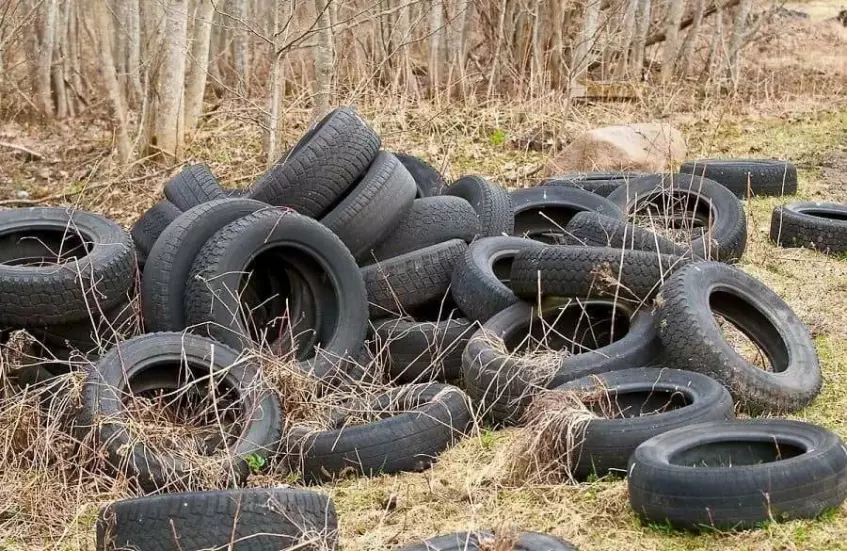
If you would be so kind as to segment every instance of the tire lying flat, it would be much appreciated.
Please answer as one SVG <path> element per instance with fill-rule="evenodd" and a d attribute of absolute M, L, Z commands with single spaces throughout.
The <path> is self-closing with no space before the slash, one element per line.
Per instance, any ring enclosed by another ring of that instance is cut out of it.
<path fill-rule="evenodd" d="M 500 549 L 499 543 L 501 539 L 509 544 L 508 548 L 514 551 L 579 551 L 566 541 L 549 534 L 534 532 L 521 532 L 515 536 L 509 534 L 503 538 L 498 539 L 493 532 L 484 532 L 459 532 L 430 538 L 419 543 L 402 547 L 396 551 L 479 551 L 483 549 Z"/>
<path fill-rule="evenodd" d="M 650 439 L 636 449 L 627 471 L 630 501 L 637 515 L 646 522 L 666 524 L 679 528 L 728 530 L 759 527 L 763 522 L 815 517 L 826 510 L 839 507 L 847 495 L 847 454 L 840 438 L 830 431 L 807 423 L 785 420 L 745 420 L 727 423 L 708 423 L 676 429 Z"/>
<path fill-rule="evenodd" d="M 209 549 L 226 549 L 234 551 L 276 551 L 301 546 L 305 539 L 318 539 L 321 543 L 302 547 L 311 551 L 323 549 L 335 550 L 338 538 L 338 522 L 333 501 L 326 496 L 311 491 L 271 488 L 252 488 L 235 490 L 180 493 L 143 497 L 115 502 L 104 507 L 99 514 L 96 527 L 97 536 L 96 551 L 115 551 L 119 549 L 133 549 L 137 551 L 197 551 Z"/>
<path fill-rule="evenodd" d="M 634 172 L 588 172 L 586 173 L 568 173 L 554 176 L 543 181 L 540 185 L 547 186 L 557 186 L 577 188 L 594 193 L 601 196 L 606 197 L 630 180 L 645 175 L 644 173 Z"/>
<path fill-rule="evenodd" d="M 794 195 L 797 191 L 797 176 L 796 167 L 790 162 L 776 160 L 754 159 L 701 159 L 684 163 L 678 171 L 706 178 L 717 182 L 727 188 L 738 197 L 747 198 L 749 184 L 749 193 L 754 196 L 773 196 Z"/>
<path fill-rule="evenodd" d="M 806 326 L 783 300 L 764 284 L 736 268 L 715 262 L 700 262 L 686 266 L 670 277 L 662 287 L 656 315 L 657 326 L 669 365 L 703 373 L 717 380 L 729 389 L 738 406 L 751 413 L 782 413 L 795 411 L 808 405 L 819 393 L 822 383 L 821 371 L 814 343 Z M 722 316 L 764 352 L 772 372 L 762 369 L 740 355 L 724 337 L 714 314 Z"/>
<path fill-rule="evenodd" d="M 847 205 L 835 203 L 809 202 L 793 202 L 781 207 L 776 207 L 772 214 L 770 230 L 770 239 L 777 244 L 786 247 L 806 247 L 815 249 L 825 253 L 837 254 L 847 251 Z"/>
<path fill-rule="evenodd" d="M 513 235 L 538 240 L 550 244 L 563 243 L 565 233 L 564 229 L 572 218 L 579 212 L 592 211 L 623 219 L 623 213 L 619 207 L 605 198 L 585 190 L 558 186 L 543 186 L 534 188 L 518 189 L 510 193 L 515 216 Z"/>
<path fill-rule="evenodd" d="M 581 212 L 574 216 L 566 227 L 566 233 L 569 244 L 576 245 L 604 247 L 651 252 L 672 255 L 680 257 L 691 257 L 693 253 L 691 249 L 678 245 L 654 232 L 629 223 L 624 220 L 610 217 L 594 212 Z"/>

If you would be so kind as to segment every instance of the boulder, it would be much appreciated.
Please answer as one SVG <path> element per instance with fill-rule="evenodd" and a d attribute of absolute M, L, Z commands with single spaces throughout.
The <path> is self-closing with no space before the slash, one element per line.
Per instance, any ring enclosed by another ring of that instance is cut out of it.
<path fill-rule="evenodd" d="M 595 128 L 576 137 L 566 148 L 556 155 L 547 163 L 546 172 L 551 175 L 569 172 L 606 171 L 674 172 L 678 163 L 686 158 L 686 147 L 683 135 L 676 129 L 665 123 L 643 123 Z"/>

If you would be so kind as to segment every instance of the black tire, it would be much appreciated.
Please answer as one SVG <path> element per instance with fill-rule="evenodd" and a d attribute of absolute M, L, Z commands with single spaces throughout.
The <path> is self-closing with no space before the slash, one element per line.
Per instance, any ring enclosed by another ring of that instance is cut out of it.
<path fill-rule="evenodd" d="M 445 179 L 439 171 L 427 162 L 420 158 L 407 154 L 398 152 L 394 152 L 394 154 L 412 176 L 416 184 L 416 198 L 421 198 L 441 195 L 443 188 L 447 185 Z"/>
<path fill-rule="evenodd" d="M 454 382 L 461 378 L 462 354 L 464 348 L 475 329 L 473 323 L 466 318 L 454 317 L 455 312 L 445 312 L 442 318 L 429 321 L 421 321 L 405 318 L 400 319 L 380 320 L 374 323 L 375 342 L 371 343 L 377 353 L 387 357 L 386 366 L 391 383 L 414 383 L 431 381 Z"/>
<path fill-rule="evenodd" d="M 513 424 L 520 420 L 526 407 L 538 390 L 558 386 L 581 377 L 651 364 L 661 350 L 652 314 L 643 310 L 635 312 L 625 304 L 616 304 L 611 299 L 545 304 L 541 318 L 554 321 L 554 328 L 567 323 L 570 327 L 548 336 L 547 350 L 566 349 L 576 353 L 552 357 L 542 369 L 538 354 L 526 355 L 512 351 L 525 340 L 531 329 L 541 330 L 538 312 L 527 303 L 516 303 L 490 319 L 471 338 L 463 354 L 463 377 L 465 390 L 474 401 L 478 411 L 498 423 Z"/>
<path fill-rule="evenodd" d="M 159 236 L 181 213 L 180 209 L 168 200 L 164 199 L 155 204 L 143 214 L 133 225 L 130 231 L 138 256 L 139 265 L 143 264 Z"/>
<path fill-rule="evenodd" d="M 640 304 L 654 296 L 671 273 L 687 263 L 683 258 L 640 251 L 614 249 L 602 247 L 560 246 L 547 246 L 520 251 L 513 259 L 509 285 L 517 296 L 537 302 L 539 291 L 542 297 L 551 296 L 579 298 L 596 297 L 614 297 L 623 301 L 633 301 Z"/>
<path fill-rule="evenodd" d="M 785 247 L 804 247 L 813 248 L 825 253 L 836 254 L 847 251 L 847 205 L 834 203 L 810 202 L 795 202 L 774 209 L 771 220 L 770 239 L 779 245 Z"/>
<path fill-rule="evenodd" d="M 367 258 L 371 248 L 401 229 L 403 221 L 412 208 L 416 190 L 413 178 L 399 161 L 391 153 L 381 152 L 371 165 L 364 177 L 340 203 L 321 219 L 322 223 L 336 234 L 347 247 L 355 258 Z"/>
<path fill-rule="evenodd" d="M 370 263 L 379 260 L 386 260 L 457 238 L 470 243 L 479 232 L 480 224 L 476 213 L 468 202 L 461 198 L 439 196 L 415 200 L 409 213 L 400 223 L 387 239 L 375 247 L 369 258 L 362 259 Z"/>
<path fill-rule="evenodd" d="M 196 206 L 214 200 L 227 197 L 218 180 L 205 164 L 195 164 L 187 166 L 164 186 L 164 196 L 179 209 L 184 212 Z"/>
<path fill-rule="evenodd" d="M 285 446 L 284 460 L 291 470 L 300 472 L 307 482 L 321 482 L 349 472 L 366 476 L 422 470 L 431 466 L 438 454 L 455 444 L 464 436 L 471 424 L 471 417 L 466 395 L 458 388 L 436 382 L 395 388 L 367 408 L 377 410 L 383 418 L 363 425 L 342 427 L 334 430 L 316 432 L 296 427 L 288 434 Z M 390 412 L 388 402 L 401 406 L 404 412 L 396 414 Z"/>
<path fill-rule="evenodd" d="M 633 180 L 607 197 L 629 216 L 645 213 L 652 213 L 652 218 L 669 226 L 683 219 L 701 225 L 704 229 L 703 234 L 687 243 L 697 256 L 723 261 L 740 260 L 746 247 L 747 225 L 742 203 L 729 190 L 712 180 L 688 174 L 652 175 Z M 671 214 L 666 213 L 668 205 L 672 210 Z M 680 205 L 675 204 L 678 199 L 684 202 Z"/>
<path fill-rule="evenodd" d="M 120 549 L 133 549 L 137 551 L 198 551 L 204 549 L 225 549 L 233 551 L 272 551 L 302 547 L 310 551 L 321 549 L 335 550 L 338 538 L 338 521 L 333 501 L 325 495 L 303 490 L 271 488 L 251 488 L 238 490 L 179 493 L 136 498 L 114 502 L 101 509 L 96 524 L 96 551 L 114 551 Z M 304 541 L 313 538 L 321 542 L 303 547 Z"/>
<path fill-rule="evenodd" d="M 181 215 L 162 233 L 162 237 L 150 252 L 144 270 L 141 289 L 142 311 L 145 323 L 145 328 L 148 332 L 167 331 L 180 331 L 185 329 L 185 290 L 193 262 L 205 243 L 218 231 L 231 222 L 265 208 L 270 208 L 267 204 L 247 199 L 223 199 L 208 202 L 190 209 Z"/>
<path fill-rule="evenodd" d="M 612 473 L 625 476 L 631 455 L 639 445 L 657 435 L 674 429 L 704 422 L 729 420 L 734 418 L 733 403 L 729 392 L 715 380 L 699 373 L 656 367 L 629 369 L 582 378 L 558 387 L 554 391 L 575 392 L 585 407 L 595 415 L 579 426 L 574 447 L 567 447 L 566 454 L 572 477 L 582 481 L 593 475 L 602 476 Z M 561 443 L 567 440 L 566 435 L 562 435 Z"/>
<path fill-rule="evenodd" d="M 587 173 L 568 173 L 554 176 L 541 182 L 541 186 L 557 186 L 577 188 L 605 197 L 623 185 L 629 180 L 646 175 L 644 173 L 634 172 L 589 172 Z"/>
<path fill-rule="evenodd" d="M 442 298 L 448 291 L 454 267 L 468 248 L 466 243 L 458 238 L 399 256 L 362 268 L 361 273 L 365 283 L 371 318 L 399 317 L 405 314 L 408 310 Z"/>
<path fill-rule="evenodd" d="M 324 215 L 367 171 L 370 164 L 377 156 L 381 144 L 380 139 L 353 108 L 341 107 L 332 111 L 302 137 L 290 152 L 256 182 L 246 196 L 275 206 L 287 206 L 306 216 L 318 218 Z"/>
<path fill-rule="evenodd" d="M 125 300 L 134 280 L 136 265 L 135 252 L 130 235 L 117 224 L 99 215 L 82 211 L 70 211 L 66 208 L 32 207 L 3 211 L 0 215 L 0 250 L 14 249 L 21 240 L 55 240 L 62 249 L 50 252 L 55 263 L 59 253 L 69 255 L 64 263 L 39 266 L 0 264 L 0 323 L 18 327 L 51 325 L 88 319 L 90 311 L 98 309 L 109 310 Z"/>
<path fill-rule="evenodd" d="M 368 317 L 365 287 L 355 261 L 338 237 L 319 222 L 289 211 L 268 209 L 243 217 L 221 228 L 203 247 L 194 260 L 185 293 L 186 323 L 193 331 L 202 332 L 239 350 L 255 345 L 257 339 L 268 340 L 274 348 L 281 343 L 273 338 L 289 333 L 275 328 L 272 335 L 262 327 L 254 327 L 243 314 L 249 304 L 237 292 L 252 278 L 251 271 L 268 277 L 287 289 L 286 301 L 291 309 L 288 316 L 298 322 L 312 312 L 321 318 L 313 322 L 315 334 L 306 350 L 299 346 L 296 356 L 302 369 L 321 379 L 333 375 L 347 357 L 358 352 L 364 341 Z M 266 292 L 267 298 L 280 294 L 272 290 Z M 272 312 L 275 321 L 281 312 Z M 268 262 L 262 269 L 262 259 Z"/>
<path fill-rule="evenodd" d="M 565 233 L 564 229 L 577 212 L 592 211 L 616 218 L 624 218 L 621 209 L 603 197 L 584 190 L 557 186 L 548 186 L 515 190 L 510 193 L 515 214 L 514 230 L 513 236 L 526 237 L 548 243 L 555 244 L 563 241 Z"/>
<path fill-rule="evenodd" d="M 613 218 L 594 212 L 581 212 L 574 216 L 566 227 L 568 241 L 572 244 L 577 245 L 607 247 L 673 255 L 681 257 L 690 257 L 694 254 L 689 248 L 678 245 L 652 231 L 628 223 L 624 220 Z"/>
<path fill-rule="evenodd" d="M 464 198 L 470 204 L 478 215 L 480 227 L 480 236 L 494 236 L 510 235 L 514 232 L 515 216 L 510 195 L 504 188 L 479 176 L 466 176 L 451 184 L 442 194 Z"/>
<path fill-rule="evenodd" d="M 451 281 L 451 297 L 466 316 L 473 321 L 484 322 L 501 311 L 520 300 L 513 292 L 508 284 L 510 277 L 512 261 L 517 253 L 524 250 L 544 246 L 536 241 L 514 237 L 486 237 L 471 243 L 462 258 L 455 266 Z"/>
<path fill-rule="evenodd" d="M 728 189 L 739 198 L 746 198 L 748 194 L 748 181 L 750 196 L 773 196 L 794 195 L 797 191 L 797 176 L 796 167 L 790 162 L 776 160 L 754 159 L 701 159 L 684 163 L 679 169 L 679 173 L 688 173 L 715 181 Z"/>
<path fill-rule="evenodd" d="M 522 532 L 516 535 L 507 534 L 501 538 L 490 532 L 459 532 L 430 538 L 419 543 L 405 546 L 396 551 L 480 551 L 486 549 L 496 549 L 507 548 L 513 551 L 578 551 L 572 544 L 557 537 L 547 534 L 535 532 Z M 501 541 L 509 545 L 498 545 Z"/>
<path fill-rule="evenodd" d="M 652 438 L 637 448 L 630 461 L 628 482 L 630 502 L 637 515 L 646 522 L 668 524 L 676 528 L 729 530 L 759 527 L 764 522 L 816 517 L 829 509 L 838 509 L 847 495 L 847 457 L 843 441 L 830 430 L 803 422 L 786 420 L 745 420 L 728 423 L 712 422 L 673 430 Z"/>
<path fill-rule="evenodd" d="M 171 393 L 181 388 L 190 389 L 179 392 L 185 400 L 211 398 L 219 409 L 209 423 L 213 427 L 234 413 L 236 417 L 228 421 L 240 425 L 239 434 L 229 436 L 233 439 L 226 444 L 227 453 L 219 455 L 222 481 L 242 482 L 249 473 L 247 456 L 269 457 L 279 443 L 282 429 L 282 408 L 276 395 L 264 388 L 257 366 L 243 359 L 234 351 L 214 341 L 195 335 L 179 333 L 151 333 L 120 343 L 102 358 L 94 369 L 88 371 L 83 387 L 82 410 L 78 419 L 77 428 L 94 430 L 96 441 L 106 450 L 109 463 L 116 471 L 125 473 L 148 492 L 171 487 L 178 480 L 189 485 L 196 466 L 183 458 L 184 450 L 165 450 L 149 447 L 127 428 L 129 417 L 123 399 L 128 395 L 150 393 L 161 390 Z M 213 388 L 205 385 L 215 378 L 219 378 Z"/>
<path fill-rule="evenodd" d="M 87 319 L 68 323 L 27 329 L 39 341 L 48 345 L 66 347 L 85 353 L 108 350 L 113 344 L 135 335 L 138 329 L 138 320 L 135 309 L 130 302 L 122 302 L 112 309 L 104 312 L 93 311 Z"/>
<path fill-rule="evenodd" d="M 779 296 L 762 283 L 738 269 L 715 262 L 701 262 L 684 267 L 666 281 L 661 290 L 656 320 L 669 365 L 703 373 L 716 379 L 729 389 L 739 406 L 751 413 L 782 413 L 795 411 L 809 404 L 819 392 L 822 384 L 821 371 L 813 341 L 806 326 Z M 769 361 L 773 372 L 768 372 L 745 359 L 727 342 L 715 317 L 721 315 L 761 349 Z"/>

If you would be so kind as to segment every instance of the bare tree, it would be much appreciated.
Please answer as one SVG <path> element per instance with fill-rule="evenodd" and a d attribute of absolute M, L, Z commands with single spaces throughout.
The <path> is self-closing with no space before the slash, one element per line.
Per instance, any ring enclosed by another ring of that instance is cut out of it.
<path fill-rule="evenodd" d="M 662 83 L 668 83 L 673 79 L 676 60 L 678 55 L 680 46 L 679 33 L 685 5 L 684 0 L 669 0 L 666 21 L 666 29 L 665 33 L 666 37 L 663 47 L 663 54 L 661 76 Z"/>
<path fill-rule="evenodd" d="M 645 48 L 651 20 L 651 0 L 640 0 L 636 16 L 636 30 L 632 48 L 632 60 L 631 75 L 640 80 L 643 72 Z"/>
<path fill-rule="evenodd" d="M 429 76 L 433 90 L 441 84 L 444 76 L 443 72 L 444 49 L 444 23 L 443 12 L 444 6 L 441 0 L 431 0 L 430 13 L 430 43 L 429 66 Z"/>
<path fill-rule="evenodd" d="M 314 50 L 315 83 L 313 96 L 314 100 L 312 119 L 316 121 L 330 110 L 332 94 L 333 60 L 333 37 L 329 12 L 329 4 L 333 0 L 315 0 L 315 7 L 318 29 L 317 43 Z"/>
<path fill-rule="evenodd" d="M 43 24 L 39 49 L 36 86 L 36 90 L 39 106 L 46 117 L 54 117 L 54 108 L 51 85 L 53 52 L 57 28 L 57 23 L 59 7 L 58 0 L 43 0 Z"/>
<path fill-rule="evenodd" d="M 129 91 L 129 97 L 133 103 L 139 103 L 144 94 L 141 83 L 141 18 L 139 0 L 121 0 L 125 5 L 127 40 L 127 53 L 126 51 Z"/>
<path fill-rule="evenodd" d="M 187 12 L 187 0 L 171 0 L 167 12 L 165 38 L 165 51 L 159 76 L 158 97 L 158 104 L 154 119 L 154 149 L 172 159 L 177 160 L 182 156 L 183 128 L 183 102 L 186 58 Z"/>
<path fill-rule="evenodd" d="M 249 39 L 246 23 L 247 14 L 249 9 L 247 4 L 249 0 L 231 0 L 230 15 L 233 22 L 234 29 L 233 52 L 233 60 L 234 66 L 238 79 L 238 93 L 247 95 L 249 86 L 250 72 Z"/>
<path fill-rule="evenodd" d="M 592 51 L 597 40 L 599 31 L 599 22 L 601 7 L 601 0 L 588 0 L 585 6 L 583 22 L 581 30 L 575 46 L 572 64 L 573 67 L 571 79 L 572 85 L 586 71 L 591 61 Z"/>
<path fill-rule="evenodd" d="M 92 8 L 96 26 L 101 32 L 97 33 L 100 58 L 100 65 L 103 79 L 103 83 L 108 95 L 120 162 L 124 164 L 128 163 L 131 156 L 130 144 L 126 126 L 126 111 L 115 67 L 112 42 L 113 30 L 112 18 L 108 15 L 107 0 L 99 0 Z"/>
<path fill-rule="evenodd" d="M 701 28 L 705 10 L 706 4 L 705 0 L 694 0 L 692 19 L 692 24 L 689 30 L 680 56 L 679 65 L 679 74 L 686 77 L 691 71 L 693 57 Z"/>
<path fill-rule="evenodd" d="M 728 74 L 731 79 L 734 86 L 738 85 L 740 74 L 740 54 L 747 37 L 748 27 L 748 20 L 752 4 L 752 0 L 741 0 L 738 6 L 733 26 L 728 55 Z"/>
<path fill-rule="evenodd" d="M 724 13 L 720 6 L 714 16 L 714 26 L 712 38 L 710 44 L 706 65 L 706 69 L 703 73 L 703 79 L 708 79 L 713 72 L 720 73 L 720 68 L 721 58 L 724 48 L 723 27 Z"/>
<path fill-rule="evenodd" d="M 193 132 L 202 113 L 204 96 L 209 63 L 210 44 L 212 25 L 212 19 L 214 15 L 215 5 L 213 0 L 199 0 L 194 19 L 194 32 L 191 49 L 191 64 L 187 79 L 185 98 L 185 132 Z"/>

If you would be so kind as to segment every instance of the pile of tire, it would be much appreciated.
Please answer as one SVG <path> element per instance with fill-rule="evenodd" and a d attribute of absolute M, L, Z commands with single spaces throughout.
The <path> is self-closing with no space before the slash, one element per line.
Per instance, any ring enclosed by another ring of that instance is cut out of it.
<path fill-rule="evenodd" d="M 549 392 L 566 392 L 589 398 L 600 393 L 616 406 L 595 413 L 578 445 L 567 453 L 577 479 L 614 472 L 628 475 L 632 507 L 644 520 L 689 528 L 749 526 L 771 518 L 808 517 L 841 503 L 847 493 L 847 458 L 839 437 L 817 426 L 780 420 L 734 420 L 736 409 L 750 416 L 792 413 L 808 405 L 821 390 L 821 372 L 810 332 L 779 296 L 736 266 L 746 247 L 747 225 L 741 196 L 796 191 L 796 172 L 788 162 L 735 162 L 688 163 L 676 174 L 591 173 L 561 175 L 534 188 L 511 191 L 473 174 L 449 182 L 423 159 L 382 150 L 380 138 L 354 110 L 340 107 L 327 115 L 246 191 L 227 191 L 205 165 L 189 165 L 164 186 L 164 196 L 128 232 L 98 215 L 61 209 L 22 209 L 0 213 L 0 268 L 0 321 L 5 331 L 24 328 L 40 343 L 91 358 L 73 430 L 143 493 L 167 493 L 204 486 L 203 474 L 211 468 L 226 486 L 240 487 L 262 466 L 279 465 L 311 484 L 353 474 L 366 476 L 424 469 L 471 431 L 476 417 L 496 427 L 524 423 L 529 405 Z M 219 413 L 205 422 L 219 430 L 191 451 L 148 445 L 128 428 L 128 397 L 160 401 L 164 396 L 189 409 L 212 402 Z M 317 431 L 290 421 L 279 392 L 264 370 L 266 358 L 289 365 L 324 393 L 362 394 L 358 405 L 378 414 L 362 424 L 340 408 L 329 426 Z M 146 515 L 148 506 L 177 511 L 181 499 L 199 511 L 226 498 L 204 493 L 151 496 L 104 510 L 98 534 L 117 536 L 116 545 L 130 545 L 167 518 Z M 760 348 L 768 372 L 738 353 L 721 330 L 729 323 Z M 180 517 L 199 544 L 224 546 L 220 533 L 199 529 L 201 512 L 187 511 Z M 327 513 L 332 503 L 294 493 L 273 498 L 292 502 L 305 517 Z M 58 374 L 24 366 L 17 375 L 21 385 L 46 384 Z M 142 323 L 122 332 L 120 321 L 136 302 Z M 149 520 L 149 527 L 105 526 L 111 518 L 140 519 Z"/>

